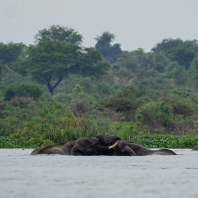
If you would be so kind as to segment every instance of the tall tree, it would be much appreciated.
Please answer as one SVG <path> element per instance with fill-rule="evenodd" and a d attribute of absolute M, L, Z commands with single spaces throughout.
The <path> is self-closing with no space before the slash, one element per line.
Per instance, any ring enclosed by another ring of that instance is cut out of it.
<path fill-rule="evenodd" d="M 178 38 L 179 39 L 166 38 L 168 39 L 163 39 L 162 42 L 161 42 L 157 44 L 151 49 L 154 53 L 158 53 L 163 51 L 163 52 L 167 53 L 170 49 L 176 48 L 182 46 L 183 42 L 182 40 Z"/>
<path fill-rule="evenodd" d="M 185 48 L 197 51 L 198 49 L 198 42 L 197 40 L 193 40 L 189 41 L 189 40 L 184 41 L 178 38 L 176 39 L 169 38 L 167 39 L 163 39 L 162 42 L 159 43 L 154 46 L 151 50 L 155 53 L 163 52 L 167 55 L 171 52 L 169 51 L 177 48 Z"/>
<path fill-rule="evenodd" d="M 168 56 L 172 61 L 176 61 L 182 66 L 186 66 L 184 67 L 188 70 L 192 62 L 192 61 L 196 56 L 196 52 L 194 50 L 186 48 L 176 48 L 171 50 L 170 51 Z"/>
<path fill-rule="evenodd" d="M 112 45 L 111 43 L 114 41 L 115 37 L 115 35 L 108 32 L 103 32 L 101 36 L 98 36 L 95 38 L 97 42 L 95 46 L 96 50 L 98 51 L 106 58 L 112 63 L 116 62 L 118 55 L 122 53 L 122 51 L 120 45 L 121 44 L 116 44 Z"/>
<path fill-rule="evenodd" d="M 7 65 L 5 66 L 10 66 L 18 57 L 23 55 L 25 50 L 26 50 L 26 48 L 25 44 L 21 43 L 12 43 L 12 42 L 7 44 L 1 43 L 0 44 L 0 64 Z"/>
<path fill-rule="evenodd" d="M 37 35 L 36 33 L 35 37 L 35 43 L 37 44 L 47 40 L 58 41 L 66 41 L 72 44 L 79 45 L 82 43 L 83 37 L 78 32 L 73 29 L 66 27 L 57 25 L 52 25 L 47 29 L 39 30 Z"/>
<path fill-rule="evenodd" d="M 180 39 L 165 39 L 160 43 L 159 43 L 153 48 L 152 49 L 153 52 L 158 54 L 163 52 L 171 61 L 176 61 L 178 62 L 180 66 L 184 66 L 187 69 L 189 69 L 190 65 L 191 65 L 192 61 L 196 56 L 198 51 L 198 44 L 197 40 L 188 41 L 183 41 Z"/>
<path fill-rule="evenodd" d="M 4 66 L 0 64 L 0 81 L 1 79 L 1 75 L 3 67 Z"/>
<path fill-rule="evenodd" d="M 72 44 L 68 42 L 64 41 L 58 41 L 46 40 L 41 43 L 37 45 L 31 45 L 28 50 L 28 55 L 26 59 L 18 59 L 15 64 L 14 67 L 15 70 L 24 75 L 30 73 L 34 79 L 38 82 L 46 84 L 49 91 L 52 95 L 54 90 L 64 78 L 66 78 L 70 73 L 74 74 L 87 75 L 93 75 L 98 77 L 101 75 L 105 74 L 109 67 L 109 64 L 103 61 L 101 55 L 93 48 L 84 48 L 80 46 Z"/>
<path fill-rule="evenodd" d="M 51 94 L 53 94 L 54 89 L 58 86 L 63 79 L 67 77 L 69 73 L 75 74 L 95 76 L 100 77 L 98 76 L 102 75 L 106 73 L 110 65 L 106 62 L 102 60 L 102 55 L 93 48 L 85 48 L 81 45 L 83 38 L 78 32 L 73 29 L 63 26 L 53 25 L 46 29 L 41 30 L 34 36 L 36 45 L 30 45 L 28 49 L 28 56 L 24 59 L 18 59 L 15 64 L 14 67 L 15 70 L 24 75 L 31 74 L 33 78 L 38 82 L 46 84 L 48 89 Z"/>

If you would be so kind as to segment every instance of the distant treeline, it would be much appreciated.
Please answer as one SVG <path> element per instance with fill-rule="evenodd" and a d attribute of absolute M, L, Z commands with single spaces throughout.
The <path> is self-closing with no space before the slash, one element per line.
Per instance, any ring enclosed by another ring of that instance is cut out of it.
<path fill-rule="evenodd" d="M 99 133 L 107 134 L 116 134 L 126 140 L 132 140 L 140 136 L 161 135 L 185 135 L 196 136 L 198 131 L 198 40 L 185 41 L 178 39 L 167 38 L 155 45 L 149 53 L 140 48 L 132 51 L 123 51 L 120 44 L 114 43 L 115 35 L 104 31 L 100 36 L 96 36 L 96 45 L 88 48 L 83 46 L 83 36 L 73 29 L 57 25 L 53 25 L 46 29 L 40 30 L 35 36 L 35 44 L 27 46 L 22 43 L 0 43 L 0 136 L 38 146 L 49 143 L 54 143 L 60 145 L 67 141 L 82 137 L 92 137 Z"/>

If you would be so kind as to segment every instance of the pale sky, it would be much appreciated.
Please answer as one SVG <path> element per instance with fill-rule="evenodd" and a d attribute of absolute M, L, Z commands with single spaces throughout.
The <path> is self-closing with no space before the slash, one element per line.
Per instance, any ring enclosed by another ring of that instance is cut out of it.
<path fill-rule="evenodd" d="M 0 0 L 0 42 L 6 43 L 11 42 L 17 43 L 22 42 L 28 45 L 34 43 L 34 37 L 38 32 L 38 30 L 46 29 L 50 27 L 50 25 L 60 25 L 75 29 L 77 31 L 84 37 L 83 45 L 87 47 L 94 47 L 96 42 L 94 38 L 103 32 L 108 31 L 116 35 L 115 43 L 120 43 L 122 50 L 132 51 L 138 48 L 142 48 L 149 52 L 156 44 L 166 38 L 180 38 L 183 40 L 189 40 L 198 39 L 198 0 Z"/>

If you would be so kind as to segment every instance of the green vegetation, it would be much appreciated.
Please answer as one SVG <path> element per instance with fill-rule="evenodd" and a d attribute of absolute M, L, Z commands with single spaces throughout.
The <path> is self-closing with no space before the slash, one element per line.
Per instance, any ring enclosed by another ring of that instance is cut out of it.
<path fill-rule="evenodd" d="M 120 44 L 112 44 L 115 38 L 115 34 L 104 32 L 96 38 L 96 43 L 95 47 L 84 48 L 82 44 L 83 37 L 73 29 L 54 25 L 47 29 L 39 30 L 35 37 L 35 45 L 26 46 L 22 43 L 10 43 L 6 44 L 0 43 L 0 148 L 30 148 L 48 144 L 61 145 L 68 141 L 83 137 L 93 137 L 100 133 L 107 135 L 115 134 L 126 140 L 136 141 L 150 148 L 191 148 L 198 143 L 198 45 L 197 40 L 185 41 L 178 39 L 166 39 L 154 46 L 150 53 L 140 49 L 129 51 L 122 51 Z"/>

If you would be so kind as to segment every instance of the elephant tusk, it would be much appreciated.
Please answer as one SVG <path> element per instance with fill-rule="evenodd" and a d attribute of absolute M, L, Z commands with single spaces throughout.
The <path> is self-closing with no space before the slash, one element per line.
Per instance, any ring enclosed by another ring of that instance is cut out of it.
<path fill-rule="evenodd" d="M 116 143 L 114 143 L 111 147 L 110 145 L 108 149 L 111 149 L 115 147 L 118 143 L 117 141 Z"/>

